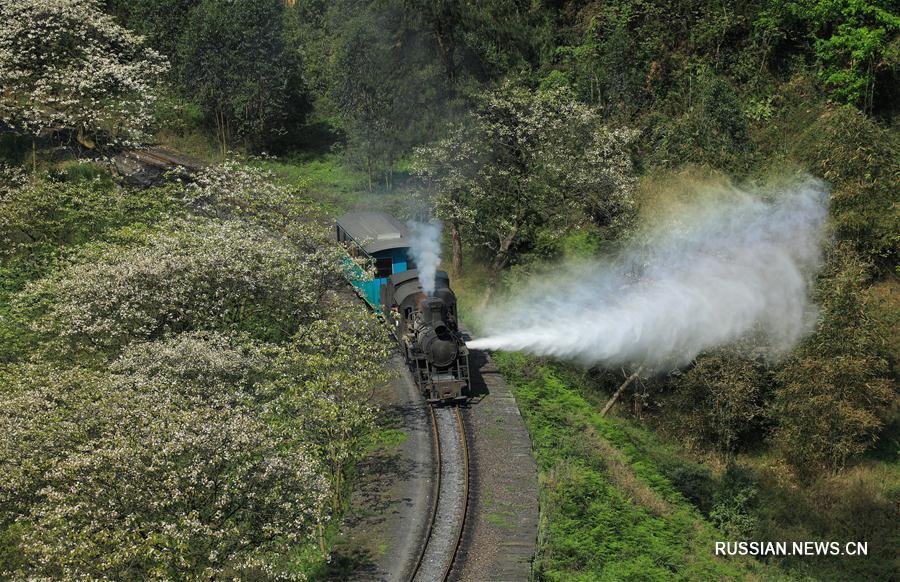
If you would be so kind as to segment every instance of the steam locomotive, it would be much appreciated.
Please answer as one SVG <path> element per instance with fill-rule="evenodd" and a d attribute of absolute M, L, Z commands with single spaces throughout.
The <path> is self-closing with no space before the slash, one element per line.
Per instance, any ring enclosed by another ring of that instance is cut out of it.
<path fill-rule="evenodd" d="M 409 236 L 405 226 L 388 214 L 377 212 L 363 212 L 345 215 L 336 221 L 336 239 L 348 249 L 348 270 L 359 270 L 355 258 L 362 257 L 371 260 L 375 268 L 375 277 L 367 281 L 354 272 L 350 278 L 358 293 L 374 311 L 383 315 L 397 341 L 419 389 L 428 401 L 434 403 L 466 400 L 469 384 L 469 368 L 468 351 L 459 329 L 456 297 L 449 285 L 449 277 L 445 272 L 437 270 L 433 294 L 428 295 L 423 291 L 418 270 L 409 253 Z"/>

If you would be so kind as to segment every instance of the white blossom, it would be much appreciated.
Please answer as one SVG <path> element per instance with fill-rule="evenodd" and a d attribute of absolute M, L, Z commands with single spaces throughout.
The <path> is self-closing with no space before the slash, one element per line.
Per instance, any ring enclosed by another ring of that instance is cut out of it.
<path fill-rule="evenodd" d="M 158 79 L 169 69 L 166 60 L 158 53 L 144 45 L 143 39 L 118 25 L 112 17 L 105 14 L 96 0 L 0 0 L 0 122 L 34 135 L 58 129 L 74 130 L 84 138 L 101 133 L 105 139 L 124 142 L 142 139 L 144 131 L 151 121 L 158 90 Z"/>

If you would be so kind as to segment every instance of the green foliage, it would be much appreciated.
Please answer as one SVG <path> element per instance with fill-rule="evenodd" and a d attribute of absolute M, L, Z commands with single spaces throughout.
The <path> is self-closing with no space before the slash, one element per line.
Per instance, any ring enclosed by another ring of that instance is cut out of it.
<path fill-rule="evenodd" d="M 880 0 L 841 0 L 833 1 L 802 0 L 787 2 L 772 2 L 759 16 L 762 25 L 781 28 L 798 35 L 809 35 L 819 70 L 819 78 L 838 100 L 859 106 L 867 111 L 872 111 L 878 91 L 883 90 L 888 95 L 893 94 L 900 62 L 896 48 L 897 36 L 900 31 L 900 16 L 891 2 Z"/>
<path fill-rule="evenodd" d="M 299 542 L 315 534 L 328 488 L 311 454 L 282 428 L 266 421 L 263 411 L 235 398 L 234 386 L 228 382 L 229 351 L 217 352 L 221 339 L 179 338 L 180 347 L 196 342 L 180 357 L 167 356 L 166 379 L 155 373 L 100 375 L 75 368 L 62 371 L 51 366 L 31 365 L 12 368 L 2 380 L 4 404 L 0 407 L 2 480 L 0 484 L 0 526 L 9 527 L 14 521 L 24 526 L 18 546 L 22 558 L 16 573 L 5 569 L 4 576 L 42 575 L 52 577 L 128 577 L 166 578 L 269 570 Z M 154 346 L 145 346 L 143 358 L 152 360 Z M 205 357 L 197 361 L 186 358 L 199 353 Z"/>
<path fill-rule="evenodd" d="M 763 428 L 767 423 L 769 391 L 768 379 L 761 365 L 738 354 L 723 350 L 700 356 L 691 368 L 676 375 L 671 384 L 663 389 L 660 422 L 670 426 L 691 441 L 709 444 L 727 455 L 758 441 Z"/>
<path fill-rule="evenodd" d="M 867 322 L 869 315 L 862 301 L 861 286 L 870 267 L 845 243 L 834 250 L 818 287 L 818 294 L 823 313 L 816 331 L 801 347 L 778 373 L 779 385 L 775 391 L 776 440 L 786 457 L 803 477 L 808 478 L 823 469 L 836 472 L 873 445 L 892 401 L 896 398 L 896 386 L 891 376 L 882 340 Z"/>
<path fill-rule="evenodd" d="M 436 193 L 433 204 L 436 215 L 459 227 L 470 245 L 488 250 L 493 270 L 497 273 L 521 253 L 533 249 L 540 239 L 549 237 L 558 242 L 567 230 L 592 223 L 613 233 L 627 227 L 633 209 L 632 190 L 634 181 L 629 146 L 634 134 L 631 130 L 606 127 L 595 110 L 575 101 L 564 91 L 537 93 L 508 85 L 483 97 L 480 106 L 467 124 L 453 129 L 447 138 L 417 152 L 415 171 Z"/>
<path fill-rule="evenodd" d="M 233 223 L 197 219 L 175 222 L 149 233 L 144 243 L 137 246 L 103 245 L 85 252 L 70 265 L 30 285 L 15 301 L 35 313 L 34 330 L 46 337 L 46 348 L 68 355 L 108 352 L 115 353 L 133 339 L 156 339 L 168 334 L 211 327 L 215 329 L 246 329 L 260 337 L 273 340 L 289 338 L 303 322 L 317 318 L 324 292 L 336 285 L 340 275 L 335 249 L 326 248 L 306 254 L 285 244 L 263 230 Z"/>
<path fill-rule="evenodd" d="M 378 178 L 383 178 L 386 186 L 390 186 L 397 163 L 404 152 L 427 136 L 435 133 L 449 88 L 440 62 L 434 53 L 437 48 L 416 24 L 417 13 L 404 11 L 400 2 L 369 3 L 339 2 L 330 7 L 328 13 L 329 27 L 336 33 L 332 43 L 328 98 L 338 114 L 347 137 L 347 155 L 352 164 L 368 176 L 370 190 Z"/>
<path fill-rule="evenodd" d="M 21 357 L 37 338 L 27 331 L 31 320 L 26 312 L 13 304 L 12 297 L 23 289 L 28 282 L 44 276 L 57 265 L 60 259 L 88 241 L 139 236 L 138 232 L 172 214 L 177 214 L 177 205 L 170 188 L 135 191 L 115 186 L 107 175 L 98 175 L 95 167 L 76 164 L 54 171 L 45 179 L 30 181 L 20 176 L 5 176 L 11 186 L 3 192 L 0 207 L 0 256 L 3 262 L 0 272 L 0 361 L 10 361 Z"/>
<path fill-rule="evenodd" d="M 4 263 L 0 271 L 0 341 L 16 362 L 0 368 L 0 542 L 0 577 L 172 579 L 224 576 L 298 578 L 321 564 L 326 520 L 345 506 L 350 468 L 365 450 L 375 421 L 368 399 L 371 384 L 382 379 L 386 343 L 381 325 L 360 307 L 350 309 L 330 291 L 341 283 L 341 251 L 325 243 L 300 190 L 280 185 L 269 172 L 231 162 L 200 172 L 191 185 L 136 192 L 124 190 L 77 164 L 33 182 L 14 172 L 3 186 Z"/>
<path fill-rule="evenodd" d="M 436 2 L 421 0 L 380 0 L 324 2 L 316 1 L 298 2 L 288 10 L 290 36 L 306 57 L 303 64 L 304 77 L 315 92 L 318 117 L 342 130 L 344 150 L 349 162 L 368 176 L 370 190 L 379 182 L 392 189 L 399 162 L 410 148 L 438 137 L 445 122 L 462 112 L 468 96 L 480 90 L 483 83 L 525 66 L 536 58 L 546 13 L 538 6 L 519 0 L 474 3 L 455 0 Z"/>
<path fill-rule="evenodd" d="M 900 214 L 896 194 L 900 188 L 900 144 L 896 132 L 885 129 L 860 112 L 849 106 L 826 110 L 798 137 L 791 154 L 835 186 L 832 195 L 832 213 L 837 236 L 852 243 L 865 260 L 874 262 L 883 272 L 893 270 L 900 255 Z"/>
<path fill-rule="evenodd" d="M 681 579 L 739 578 L 763 573 L 761 566 L 749 561 L 718 561 L 710 552 L 713 542 L 721 536 L 700 516 L 661 473 L 640 439 L 635 439 L 623 425 L 604 418 L 577 391 L 577 377 L 513 354 L 494 354 L 512 388 L 530 431 L 539 469 L 542 500 L 542 518 L 536 567 L 539 578 L 551 580 L 618 580 L 628 576 L 658 580 Z"/>
<path fill-rule="evenodd" d="M 880 543 L 869 543 L 868 556 L 863 559 L 848 560 L 846 556 L 822 557 L 813 561 L 802 555 L 778 559 L 781 566 L 795 573 L 798 578 L 822 580 L 849 579 L 860 580 L 889 579 L 896 569 L 897 521 L 900 517 L 899 494 L 900 472 L 895 462 L 897 448 L 892 448 L 891 459 L 877 463 L 865 462 L 835 476 L 823 475 L 811 482 L 799 483 L 769 456 L 753 459 L 758 489 L 756 539 L 783 540 L 884 540 Z"/>
<path fill-rule="evenodd" d="M 256 148 L 271 142 L 272 137 L 282 131 L 292 103 L 299 99 L 296 94 L 288 94 L 295 80 L 292 76 L 296 70 L 284 43 L 282 13 L 284 4 L 277 0 L 243 0 L 232 2 L 205 0 L 190 12 L 187 24 L 178 46 L 178 61 L 182 89 L 187 96 L 202 107 L 210 123 L 215 127 L 217 138 L 225 153 L 237 138 Z"/>
<path fill-rule="evenodd" d="M 109 229 L 124 225 L 134 220 L 153 222 L 174 209 L 175 205 L 167 190 L 134 191 L 115 186 L 107 175 L 97 175 L 97 170 L 89 166 L 71 165 L 60 171 L 53 171 L 47 179 L 25 184 L 8 192 L 0 209 L 0 256 L 29 264 L 35 269 L 63 247 L 76 246 L 97 237 Z"/>
<path fill-rule="evenodd" d="M 549 83 L 553 78 L 560 79 L 552 84 L 560 85 L 562 79 L 572 86 L 582 100 L 599 105 L 605 110 L 627 116 L 636 112 L 648 97 L 643 82 L 647 65 L 637 45 L 639 40 L 628 31 L 628 16 L 613 13 L 600 16 L 592 16 L 584 31 L 580 45 L 556 47 L 554 54 L 557 65 L 545 79 L 543 83 Z"/>
<path fill-rule="evenodd" d="M 661 460 L 654 459 L 660 466 L 660 470 L 666 478 L 670 480 L 674 488 L 703 513 L 708 514 L 712 506 L 715 485 L 711 471 L 703 466 L 684 463 L 681 459 L 667 463 Z"/>
<path fill-rule="evenodd" d="M 709 514 L 710 519 L 729 540 L 754 539 L 757 519 L 755 510 L 758 502 L 758 490 L 753 475 L 747 471 L 734 464 L 730 463 L 726 468 L 721 484 L 716 493 L 715 504 Z"/>
<path fill-rule="evenodd" d="M 191 10 L 200 3 L 200 0 L 129 0 L 122 3 L 120 13 L 129 28 L 145 36 L 149 44 L 171 59 L 178 58 L 178 42 L 186 26 Z"/>
<path fill-rule="evenodd" d="M 647 160 L 650 165 L 672 168 L 690 164 L 700 164 L 723 170 L 738 171 L 747 167 L 752 149 L 741 104 L 729 81 L 708 68 L 702 67 L 697 70 L 688 70 L 679 80 L 668 97 L 665 105 L 647 116 Z"/>

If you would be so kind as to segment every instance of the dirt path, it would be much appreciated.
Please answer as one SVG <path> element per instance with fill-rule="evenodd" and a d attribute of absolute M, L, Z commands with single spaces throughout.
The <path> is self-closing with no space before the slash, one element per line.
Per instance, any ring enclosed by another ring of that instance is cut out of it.
<path fill-rule="evenodd" d="M 368 457 L 358 468 L 358 475 L 349 510 L 342 525 L 342 534 L 333 553 L 329 579 L 341 580 L 389 581 L 408 582 L 426 539 L 433 501 L 434 465 L 434 450 L 433 435 L 426 407 L 399 355 L 394 357 L 392 364 L 400 373 L 389 385 L 382 388 L 376 396 L 383 404 L 383 424 L 402 432 L 398 443 Z"/>

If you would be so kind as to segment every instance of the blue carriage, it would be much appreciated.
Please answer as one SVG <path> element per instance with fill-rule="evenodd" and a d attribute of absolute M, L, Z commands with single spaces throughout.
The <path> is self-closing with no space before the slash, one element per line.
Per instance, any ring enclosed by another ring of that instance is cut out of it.
<path fill-rule="evenodd" d="M 393 275 L 416 268 L 408 255 L 409 245 L 407 228 L 392 216 L 381 212 L 358 212 L 342 216 L 336 222 L 336 237 L 338 242 L 345 245 L 351 257 L 348 261 L 348 270 L 352 271 L 351 281 L 363 297 L 377 313 L 381 313 L 382 309 L 381 289 Z M 371 260 L 375 270 L 375 276 L 370 280 L 364 280 L 361 270 L 353 259 L 362 258 Z"/>

